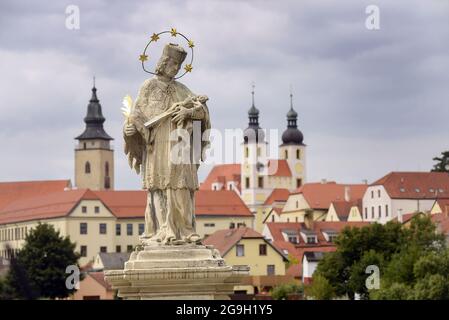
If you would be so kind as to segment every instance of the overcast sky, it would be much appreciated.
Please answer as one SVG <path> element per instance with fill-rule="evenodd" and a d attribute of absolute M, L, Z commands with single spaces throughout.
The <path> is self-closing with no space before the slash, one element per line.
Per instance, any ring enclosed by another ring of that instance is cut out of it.
<path fill-rule="evenodd" d="M 391 171 L 431 170 L 433 157 L 449 147 L 449 0 L 359 1 L 117 1 L 33 1 L 1 0 L 0 5 L 0 147 L 0 181 L 33 180 L 73 178 L 75 137 L 84 130 L 83 119 L 91 92 L 92 76 L 96 74 L 98 93 L 106 119 L 105 130 L 114 137 L 116 189 L 134 189 L 140 186 L 139 177 L 128 168 L 121 135 L 123 119 L 120 109 L 123 96 L 130 93 L 135 98 L 139 86 L 149 76 L 143 72 L 137 59 L 151 34 L 174 27 L 195 41 L 195 58 L 192 73 L 180 79 L 194 92 L 208 95 L 213 127 L 221 129 L 247 126 L 247 111 L 251 104 L 251 81 L 256 83 L 255 98 L 262 128 L 284 130 L 289 103 L 289 86 L 293 88 L 295 109 L 299 114 L 299 125 L 307 145 L 307 176 L 309 182 L 324 178 L 349 183 L 374 180 Z M 372 3 L 380 8 L 380 30 L 367 30 L 365 7 Z M 80 8 L 80 30 L 66 29 L 66 7 L 72 3 Z M 150 52 L 149 69 L 160 52 L 161 46 L 153 46 Z M 160 44 L 175 40 L 165 36 Z M 203 168 L 200 175 L 203 179 L 208 168 Z"/>

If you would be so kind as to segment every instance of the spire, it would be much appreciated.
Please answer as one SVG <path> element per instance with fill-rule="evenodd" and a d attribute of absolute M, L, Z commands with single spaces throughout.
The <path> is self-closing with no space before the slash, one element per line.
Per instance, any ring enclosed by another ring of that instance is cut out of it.
<path fill-rule="evenodd" d="M 287 114 L 287 128 L 284 132 L 282 136 L 283 145 L 284 144 L 303 144 L 303 135 L 301 131 L 297 129 L 297 119 L 298 115 L 296 111 L 294 110 L 293 105 L 293 96 L 291 88 L 290 89 L 290 109 Z"/>
<path fill-rule="evenodd" d="M 86 126 L 85 130 L 82 134 L 75 138 L 79 140 L 84 139 L 92 139 L 113 140 L 113 138 L 111 137 L 104 131 L 103 124 L 105 122 L 105 118 L 102 114 L 102 110 L 101 105 L 97 96 L 97 90 L 95 86 L 95 76 L 93 79 L 92 95 L 88 105 L 86 117 L 84 119 Z"/>
<path fill-rule="evenodd" d="M 249 121 L 247 130 L 246 128 L 244 134 L 244 142 L 247 143 L 250 137 L 255 137 L 256 143 L 260 140 L 263 141 L 264 139 L 264 134 L 259 125 L 259 111 L 255 106 L 255 97 L 254 99 L 255 93 L 255 85 L 253 81 L 252 85 L 252 89 L 251 93 L 252 97 L 252 105 L 248 112 Z M 251 138 L 251 140 L 255 140 L 253 139 Z"/>

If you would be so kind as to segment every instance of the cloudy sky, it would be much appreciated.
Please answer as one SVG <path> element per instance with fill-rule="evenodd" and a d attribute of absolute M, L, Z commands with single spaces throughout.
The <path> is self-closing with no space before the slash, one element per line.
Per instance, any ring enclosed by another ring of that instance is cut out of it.
<path fill-rule="evenodd" d="M 221 130 L 247 127 L 247 111 L 251 103 L 251 81 L 256 83 L 256 105 L 261 113 L 260 122 L 263 128 L 284 130 L 286 124 L 285 115 L 289 107 L 289 86 L 293 88 L 295 108 L 299 114 L 299 125 L 305 137 L 308 161 L 307 168 L 308 182 L 324 178 L 345 182 L 372 181 L 393 170 L 429 170 L 432 166 L 432 158 L 449 147 L 449 0 L 327 1 L 102 1 L 33 1 L 1 0 L 0 5 L 0 147 L 0 181 L 31 180 L 73 178 L 75 137 L 84 130 L 83 119 L 91 92 L 92 76 L 96 74 L 98 93 L 106 119 L 105 130 L 114 137 L 116 189 L 139 189 L 139 178 L 129 170 L 124 154 L 121 133 L 123 118 L 120 112 L 122 97 L 127 94 L 135 96 L 140 85 L 148 76 L 142 71 L 137 59 L 151 34 L 174 27 L 195 41 L 194 70 L 181 80 L 196 93 L 208 94 L 213 126 Z M 380 8 L 380 30 L 367 30 L 365 9 L 372 3 Z M 67 5 L 78 5 L 80 12 L 80 29 L 66 29 Z M 156 45 L 149 54 L 155 58 L 161 51 Z M 207 173 L 207 168 L 202 168 L 201 178 Z"/>

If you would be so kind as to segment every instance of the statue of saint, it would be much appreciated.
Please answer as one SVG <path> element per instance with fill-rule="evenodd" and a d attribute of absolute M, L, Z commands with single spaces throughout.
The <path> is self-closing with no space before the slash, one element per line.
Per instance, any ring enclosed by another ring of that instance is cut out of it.
<path fill-rule="evenodd" d="M 198 243 L 202 240 L 196 232 L 194 195 L 199 186 L 197 172 L 200 161 L 204 161 L 204 153 L 209 143 L 208 132 L 211 126 L 208 109 L 206 105 L 207 97 L 194 95 L 187 87 L 174 79 L 187 55 L 186 51 L 179 44 L 165 44 L 162 55 L 157 64 L 154 77 L 145 81 L 141 87 L 128 121 L 124 127 L 125 152 L 128 156 L 131 165 L 142 177 L 143 189 L 147 191 L 147 201 L 145 215 L 145 231 L 141 238 L 144 245 L 159 244 L 175 244 Z M 188 152 L 188 161 L 173 161 L 175 150 L 179 146 L 181 138 L 174 135 L 180 128 L 187 134 L 190 144 L 182 149 Z M 200 128 L 201 135 L 195 133 L 195 127 Z M 199 152 L 195 151 L 194 145 L 199 145 Z M 195 143 L 194 139 L 201 139 Z"/>

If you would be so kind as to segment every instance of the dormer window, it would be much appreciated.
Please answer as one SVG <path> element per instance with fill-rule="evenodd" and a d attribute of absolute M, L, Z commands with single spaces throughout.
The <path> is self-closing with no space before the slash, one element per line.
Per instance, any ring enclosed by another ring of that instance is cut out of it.
<path fill-rule="evenodd" d="M 298 239 L 297 236 L 288 236 L 288 241 L 291 243 L 296 244 L 298 243 Z"/>
<path fill-rule="evenodd" d="M 401 193 L 405 192 L 405 188 L 401 187 L 400 190 L 400 192 L 403 192 Z"/>
<path fill-rule="evenodd" d="M 317 241 L 316 236 L 307 236 L 307 243 L 309 244 L 313 244 L 317 243 Z"/>
<path fill-rule="evenodd" d="M 421 189 L 417 188 L 414 190 L 418 193 L 421 191 L 419 190 Z"/>

